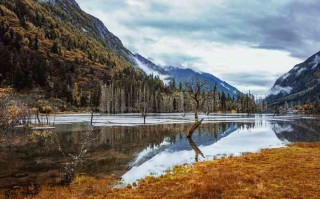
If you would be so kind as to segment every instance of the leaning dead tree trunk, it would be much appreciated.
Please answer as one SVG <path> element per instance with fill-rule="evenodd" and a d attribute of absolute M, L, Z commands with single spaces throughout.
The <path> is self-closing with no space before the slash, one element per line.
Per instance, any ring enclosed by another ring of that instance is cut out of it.
<path fill-rule="evenodd" d="M 188 131 L 186 136 L 187 138 L 191 138 L 194 132 L 201 124 L 204 119 L 203 117 L 200 121 L 196 120 L 193 125 Z"/>

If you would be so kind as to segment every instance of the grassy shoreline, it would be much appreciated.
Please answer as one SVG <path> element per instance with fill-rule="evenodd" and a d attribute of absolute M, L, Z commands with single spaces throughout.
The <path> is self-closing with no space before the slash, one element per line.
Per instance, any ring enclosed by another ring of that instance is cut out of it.
<path fill-rule="evenodd" d="M 238 157 L 233 157 L 197 163 L 191 166 L 180 166 L 176 167 L 165 175 L 158 178 L 148 177 L 141 181 L 138 188 L 111 189 L 117 181 L 110 177 L 103 179 L 97 179 L 81 176 L 68 187 L 46 187 L 41 189 L 39 194 L 30 198 L 127 198 L 320 198 L 320 143 L 297 143 L 284 148 L 267 149 L 257 153 L 248 154 Z"/>

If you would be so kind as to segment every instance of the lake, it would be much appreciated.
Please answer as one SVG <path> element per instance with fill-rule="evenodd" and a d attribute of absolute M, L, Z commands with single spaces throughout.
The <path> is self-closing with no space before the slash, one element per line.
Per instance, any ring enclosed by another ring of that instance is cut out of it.
<path fill-rule="evenodd" d="M 147 124 L 143 125 L 143 118 L 136 114 L 103 115 L 98 114 L 93 117 L 94 124 L 93 133 L 97 138 L 86 156 L 86 160 L 78 173 L 82 175 L 87 175 L 97 177 L 103 177 L 107 175 L 113 175 L 121 179 L 122 185 L 137 182 L 142 178 L 149 175 L 158 176 L 177 165 L 191 164 L 197 161 L 210 160 L 227 156 L 237 156 L 250 152 L 257 152 L 262 149 L 282 147 L 295 142 L 309 142 L 320 141 L 320 121 L 318 117 L 293 115 L 283 116 L 262 115 L 230 114 L 219 115 L 215 114 L 209 116 L 201 115 L 205 120 L 199 129 L 193 134 L 192 139 L 187 139 L 185 133 L 192 125 L 193 114 L 189 114 L 184 117 L 180 114 L 154 114 L 147 117 Z M 76 153 L 83 139 L 83 135 L 93 127 L 89 124 L 91 114 L 70 114 L 64 115 L 49 116 L 52 129 L 47 130 L 54 132 L 43 139 L 35 139 L 34 129 L 17 128 L 10 136 L 12 142 L 2 143 L 0 149 L 0 188 L 22 187 L 31 185 L 35 186 L 56 184 L 59 178 L 59 168 L 54 164 L 45 163 L 44 159 L 58 164 L 64 163 L 64 158 L 56 143 L 49 139 L 52 134 L 57 135 L 61 147 L 65 154 Z"/>

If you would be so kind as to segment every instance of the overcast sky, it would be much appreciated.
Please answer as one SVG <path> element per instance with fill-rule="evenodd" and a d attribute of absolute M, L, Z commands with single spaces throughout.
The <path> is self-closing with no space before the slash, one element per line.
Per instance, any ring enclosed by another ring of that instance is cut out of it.
<path fill-rule="evenodd" d="M 125 46 L 134 53 L 139 53 L 147 58 L 151 58 L 155 63 L 163 65 L 179 65 L 211 73 L 236 87 L 244 92 L 251 91 L 262 96 L 267 93 L 277 78 L 319 50 L 320 38 L 320 19 L 319 15 L 320 3 L 316 0 L 181 0 L 77 0 L 81 8 L 87 12 L 101 19 L 109 30 L 121 39 Z"/>

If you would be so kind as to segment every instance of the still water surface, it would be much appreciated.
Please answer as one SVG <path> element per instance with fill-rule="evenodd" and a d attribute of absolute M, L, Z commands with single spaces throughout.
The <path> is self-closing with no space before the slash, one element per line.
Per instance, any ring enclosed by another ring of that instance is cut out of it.
<path fill-rule="evenodd" d="M 122 179 L 122 184 L 133 183 L 148 175 L 158 176 L 176 165 L 190 164 L 196 161 L 202 161 L 231 155 L 235 156 L 250 152 L 256 152 L 262 149 L 268 148 L 283 147 L 290 143 L 303 141 L 307 142 L 320 141 L 320 120 L 316 117 L 286 116 L 273 118 L 269 115 L 214 115 L 206 118 L 201 127 L 196 131 L 191 139 L 185 138 L 185 133 L 191 125 L 192 115 L 183 116 L 176 114 L 150 116 L 147 120 L 148 125 L 140 125 L 142 120 L 138 115 L 97 115 L 94 120 L 95 132 L 98 136 L 86 158 L 86 162 L 78 173 L 98 177 L 103 177 L 111 174 Z M 55 144 L 49 142 L 32 142 L 30 138 L 33 130 L 27 129 L 18 129 L 12 134 L 13 140 L 21 140 L 24 144 L 3 144 L 0 148 L 0 187 L 4 188 L 34 184 L 34 185 L 55 184 L 59 176 L 58 168 L 52 164 L 37 164 L 39 160 L 48 160 L 59 163 L 65 160 Z M 92 128 L 88 123 L 90 115 L 60 115 L 50 119 L 55 121 L 52 131 L 58 135 L 62 148 L 66 154 L 76 152 L 85 132 Z"/>

